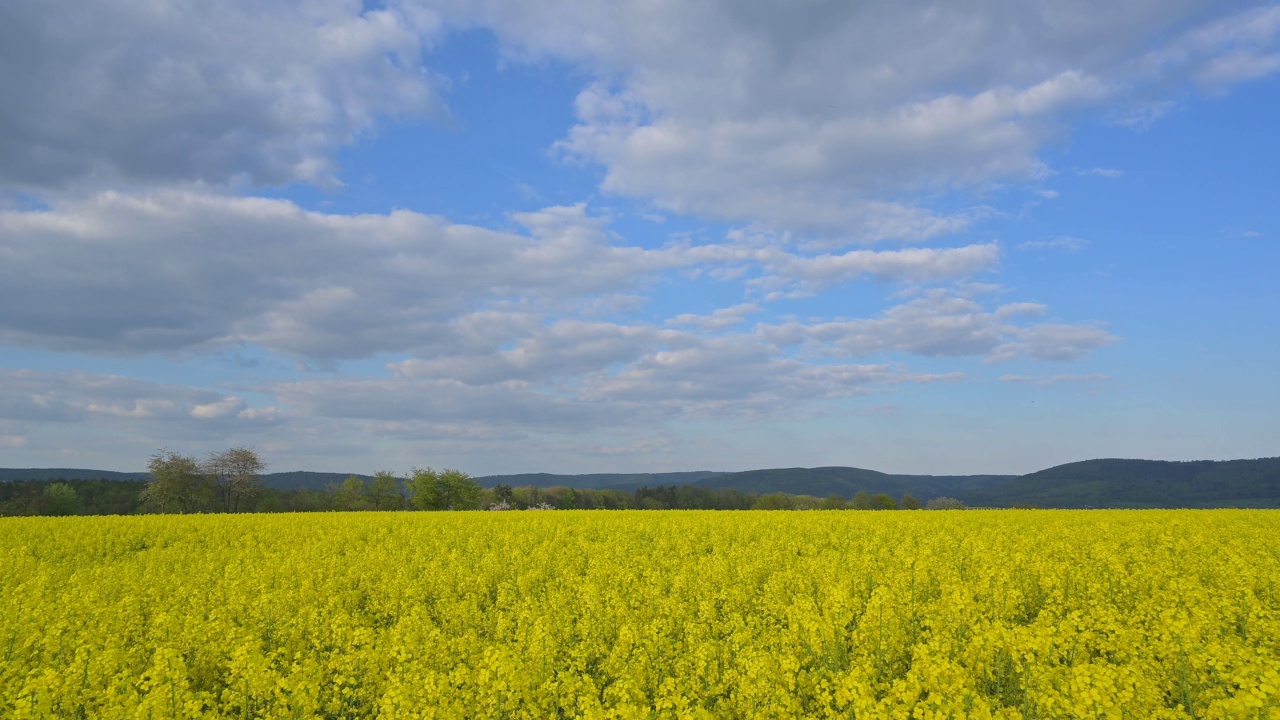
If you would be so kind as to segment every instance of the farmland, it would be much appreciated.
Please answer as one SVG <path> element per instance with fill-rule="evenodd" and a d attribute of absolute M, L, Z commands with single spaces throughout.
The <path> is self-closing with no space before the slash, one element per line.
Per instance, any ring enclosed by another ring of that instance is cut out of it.
<path fill-rule="evenodd" d="M 1215 511 L 597 512 L 324 513 L 300 515 L 190 515 L 4 519 L 0 531 L 0 717 L 644 718 L 755 717 L 984 718 L 1280 718 L 1280 512 Z"/>

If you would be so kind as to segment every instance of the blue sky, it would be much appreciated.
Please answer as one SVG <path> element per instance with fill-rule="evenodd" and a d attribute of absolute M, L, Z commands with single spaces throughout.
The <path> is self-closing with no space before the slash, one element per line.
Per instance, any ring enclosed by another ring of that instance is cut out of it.
<path fill-rule="evenodd" d="M 273 470 L 403 471 L 415 466 L 456 467 L 472 472 L 617 472 L 839 465 L 918 473 L 1018 473 L 1091 457 L 1221 459 L 1277 455 L 1280 226 L 1280 4 L 1247 2 L 983 3 L 710 2 L 323 2 L 127 3 L 18 0 L 0 11 L 0 467 L 141 468 L 158 447 L 196 455 L 238 444 L 256 447 Z"/>

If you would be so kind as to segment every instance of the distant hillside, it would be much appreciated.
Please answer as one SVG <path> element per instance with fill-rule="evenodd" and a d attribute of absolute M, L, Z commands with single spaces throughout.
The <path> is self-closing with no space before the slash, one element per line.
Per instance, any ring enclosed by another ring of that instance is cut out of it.
<path fill-rule="evenodd" d="M 8 469 L 0 468 L 0 482 L 21 481 L 70 480 L 147 480 L 151 477 L 145 472 L 130 473 L 100 470 L 64 468 L 34 469 Z M 323 489 L 331 483 L 340 483 L 352 473 L 337 473 L 295 471 L 291 472 L 269 473 L 262 475 L 265 486 L 275 489 Z M 372 476 L 360 475 L 367 480 Z"/>
<path fill-rule="evenodd" d="M 953 496 L 973 506 L 1006 507 L 1017 505 L 1066 508 L 1097 507 L 1280 507 L 1280 458 L 1249 460 L 1176 462 L 1163 461 L 1108 459 L 1070 463 L 1022 476 L 994 475 L 952 476 L 894 475 L 856 468 L 838 467 L 771 469 L 724 474 L 695 483 L 700 486 L 731 488 L 744 492 L 785 492 L 823 497 L 836 493 L 847 499 L 859 491 L 888 494 L 898 499 L 907 492 L 923 501 L 936 496 Z"/>
<path fill-rule="evenodd" d="M 722 475 L 722 473 L 707 471 L 689 471 L 684 472 L 618 474 L 603 473 L 599 474 L 562 475 L 545 473 L 534 473 L 485 476 L 476 478 L 479 483 L 486 487 L 502 484 L 514 487 L 534 485 L 540 487 L 560 486 L 581 489 L 622 489 L 630 491 L 647 486 L 651 487 L 669 485 L 697 484 L 709 478 Z"/>
<path fill-rule="evenodd" d="M 60 468 L 12 469 L 0 468 L 0 482 L 19 481 L 72 480 L 94 480 L 98 479 L 115 480 L 145 480 L 150 478 L 148 474 L 140 472 L 133 473 L 86 469 Z"/>
<path fill-rule="evenodd" d="M 694 483 L 703 487 L 735 489 L 744 492 L 783 492 L 824 497 L 835 494 L 850 498 L 861 490 L 870 494 L 885 493 L 897 498 L 909 493 L 922 500 L 938 496 L 957 496 L 982 487 L 1016 478 L 1018 476 L 990 475 L 957 476 L 895 475 L 865 469 L 845 467 L 767 469 L 723 474 Z"/>
<path fill-rule="evenodd" d="M 1249 460 L 1172 462 L 1143 460 L 1101 459 L 1065 464 L 957 495 L 971 504 L 999 506 L 1027 504 L 1049 507 L 1280 507 L 1280 457 Z"/>
<path fill-rule="evenodd" d="M 1250 460 L 1176 462 L 1144 460 L 1104 459 L 1070 463 L 1022 476 L 995 475 L 939 476 L 890 474 L 852 467 L 784 468 L 725 473 L 707 471 L 655 473 L 561 475 L 542 473 L 485 476 L 476 479 L 487 488 L 495 485 L 634 490 L 644 487 L 689 485 L 702 488 L 726 488 L 749 494 L 780 492 L 821 497 L 837 494 L 847 499 L 862 490 L 870 494 L 886 493 L 897 499 L 908 493 L 923 501 L 940 496 L 956 497 L 972 506 L 1007 507 L 1018 505 L 1070 508 L 1093 507 L 1280 507 L 1280 457 Z M 145 480 L 147 474 L 81 469 L 0 469 L 0 481 L 95 480 Z M 347 479 L 348 473 L 286 472 L 264 474 L 264 484 L 276 490 L 322 489 Z"/>

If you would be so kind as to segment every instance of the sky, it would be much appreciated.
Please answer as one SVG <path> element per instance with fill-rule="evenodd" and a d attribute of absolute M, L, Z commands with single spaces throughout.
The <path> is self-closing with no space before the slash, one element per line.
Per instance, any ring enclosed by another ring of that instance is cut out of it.
<path fill-rule="evenodd" d="M 272 470 L 360 472 L 446 466 L 476 474 L 645 472 L 843 465 L 906 473 L 1021 473 L 1088 458 L 1229 459 L 1280 456 L 1280 3 L 1179 0 L 960 2 L 697 0 L 440 0 L 221 0 L 11 0 L 0 5 L 0 466 L 141 470 L 160 448 L 193 456 L 233 446 L 254 447 Z"/>

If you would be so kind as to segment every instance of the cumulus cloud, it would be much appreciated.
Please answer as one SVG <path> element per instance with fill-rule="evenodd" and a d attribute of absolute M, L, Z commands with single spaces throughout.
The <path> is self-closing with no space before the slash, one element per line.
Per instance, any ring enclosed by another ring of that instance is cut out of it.
<path fill-rule="evenodd" d="M 1110 179 L 1117 179 L 1123 177 L 1124 173 L 1121 169 L 1101 167 L 1095 167 L 1091 168 L 1077 168 L 1075 171 L 1077 175 L 1084 176 L 1095 176 Z"/>
<path fill-rule="evenodd" d="M 1035 377 L 1013 374 L 1004 374 L 998 379 L 1002 382 L 1027 383 L 1043 386 L 1047 386 L 1062 383 L 1089 383 L 1110 381 L 1111 377 L 1101 373 L 1081 374 L 1059 374 L 1047 377 Z"/>
<path fill-rule="evenodd" d="M 593 96 L 608 91 L 595 86 L 579 97 L 580 124 L 574 127 L 561 149 L 606 165 L 605 191 L 651 198 L 664 209 L 737 221 L 755 221 L 771 227 L 873 240 L 889 238 L 920 240 L 964 228 L 971 219 L 965 215 L 941 216 L 925 209 L 878 199 L 899 192 L 976 187 L 997 178 L 1038 178 L 1045 172 L 1034 153 L 1040 139 L 1035 120 L 1102 92 L 1098 81 L 1071 71 L 1026 88 L 994 88 L 971 96 L 950 95 L 867 113 L 830 117 L 767 111 L 756 117 L 682 117 L 677 113 L 657 113 L 656 120 L 636 121 L 639 111 L 605 114 L 616 104 Z"/>
<path fill-rule="evenodd" d="M 682 313 L 665 321 L 667 326 L 690 326 L 709 331 L 720 330 L 742 324 L 750 314 L 761 312 L 761 307 L 755 303 L 745 303 L 715 310 L 708 315 L 701 315 L 693 313 Z"/>
<path fill-rule="evenodd" d="M 35 422 L 112 424 L 124 422 L 156 432 L 196 432 L 209 428 L 211 423 L 222 429 L 259 427 L 279 419 L 275 408 L 248 408 L 244 399 L 199 388 L 86 372 L 45 372 L 21 369 L 0 369 L 0 420 Z"/>
<path fill-rule="evenodd" d="M 1015 318 L 1043 314 L 1044 306 L 1033 303 L 1011 303 L 988 311 L 977 300 L 937 288 L 900 305 L 889 308 L 878 317 L 805 324 L 797 321 L 758 327 L 758 333 L 781 346 L 805 343 L 828 348 L 833 352 L 859 357 L 885 352 L 899 352 L 932 357 L 959 356 L 981 356 L 990 361 L 1008 360 L 1022 353 L 1041 360 L 1064 360 L 1079 358 L 1090 350 L 1115 342 L 1117 338 L 1096 325 L 1070 325 L 1042 323 L 1019 325 L 1012 323 Z"/>
<path fill-rule="evenodd" d="M 1012 335 L 1011 342 L 995 350 L 992 357 L 996 360 L 1014 356 L 1020 352 L 1039 360 L 1065 361 L 1080 359 L 1090 351 L 1116 343 L 1119 338 L 1097 325 L 1077 325 L 1043 323 L 1019 329 Z"/>
<path fill-rule="evenodd" d="M 194 418 L 205 419 L 218 419 L 236 415 L 247 410 L 247 404 L 242 398 L 234 397 L 226 397 L 218 401 L 210 403 L 199 404 L 192 408 L 189 414 Z M 255 413 L 250 418 L 261 414 Z"/>
<path fill-rule="evenodd" d="M 680 418 L 775 418 L 805 412 L 810 402 L 863 395 L 901 384 L 956 380 L 962 373 L 926 374 L 887 364 L 813 364 L 783 357 L 775 348 L 750 335 L 698 340 L 692 337 L 679 349 L 651 348 L 624 363 L 599 363 L 597 369 L 538 380 L 505 380 L 497 373 L 470 383 L 430 374 L 445 369 L 440 366 L 411 366 L 394 378 L 326 378 L 282 384 L 274 389 L 281 401 L 301 414 L 340 419 L 373 421 L 379 432 L 445 434 L 454 437 L 489 437 L 506 432 L 515 438 L 535 433 L 554 435 L 608 429 L 636 430 Z"/>
<path fill-rule="evenodd" d="M 328 185 L 336 182 L 332 152 L 387 115 L 422 115 L 442 110 L 422 62 L 423 45 L 438 34 L 438 22 L 431 12 L 392 5 L 370 10 L 344 0 L 266 2 L 231 0 L 214 4 L 166 2 L 136 3 L 102 0 L 14 0 L 0 11 L 0 190 L 48 191 L 70 187 L 179 182 L 277 184 L 300 180 Z"/>
<path fill-rule="evenodd" d="M 9 309 L 0 319 L 0 339 L 12 344 L 71 351 L 137 353 L 252 342 L 277 351 L 315 358 L 358 357 L 472 340 L 466 333 L 501 332 L 501 328 L 459 328 L 450 322 L 490 303 L 536 299 L 557 301 L 618 292 L 650 273 L 696 261 L 677 249 L 655 250 L 611 245 L 601 225 L 579 206 L 516 215 L 531 235 L 493 231 L 403 210 L 384 215 L 337 215 L 306 211 L 287 201 L 228 197 L 175 191 L 136 195 L 105 193 L 83 201 L 66 201 L 49 211 L 0 211 L 0 304 Z"/>
<path fill-rule="evenodd" d="M 813 402 L 879 392 L 899 384 L 960 380 L 963 372 L 920 373 L 898 364 L 879 362 L 845 363 L 840 356 L 861 358 L 893 352 L 930 357 L 974 357 L 994 362 L 1024 354 L 1036 359 L 1071 359 L 1117 339 L 1097 326 L 1028 322 L 1046 311 L 1037 303 L 1010 303 L 987 309 L 974 298 L 936 289 L 866 320 L 761 323 L 752 328 L 718 335 L 646 324 L 568 321 L 527 328 L 528 337 L 505 349 L 456 353 L 390 363 L 390 378 L 324 378 L 284 384 L 275 389 L 283 403 L 306 414 L 390 423 L 385 432 L 452 433 L 470 437 L 533 428 L 552 433 L 653 423 L 680 417 L 774 417 L 798 411 Z M 727 316 L 755 309 L 734 307 Z M 698 327 L 688 319 L 676 325 Z"/>
<path fill-rule="evenodd" d="M 924 240 L 963 229 L 982 213 L 907 199 L 914 193 L 980 189 L 994 182 L 1036 180 L 1048 173 L 1039 150 L 1077 110 L 1155 93 L 1170 75 L 1197 76 L 1203 84 L 1230 83 L 1272 71 L 1275 7 L 1244 10 L 1202 0 L 1115 3 L 1029 2 L 1012 7 L 966 2 L 905 6 L 891 2 L 846 3 L 835 0 L 779 5 L 708 0 L 680 3 L 621 2 L 584 9 L 578 3 L 493 0 L 436 4 L 449 24 L 490 27 L 503 39 L 505 51 L 515 59 L 561 58 L 580 64 L 596 78 L 576 99 L 577 122 L 558 148 L 568 156 L 604 166 L 607 191 L 648 198 L 668 210 L 853 241 Z M 1151 97 L 1151 107 L 1168 98 Z"/>
<path fill-rule="evenodd" d="M 548 325 L 534 325 L 523 330 L 524 337 L 509 348 L 479 355 L 453 355 L 430 359 L 412 359 L 394 363 L 389 367 L 398 375 L 405 377 L 440 377 L 476 385 L 507 381 L 537 382 L 555 379 L 565 380 L 618 363 L 629 362 L 656 346 L 668 344 L 687 344 L 693 340 L 689 334 L 647 326 L 573 320 L 561 320 Z"/>
<path fill-rule="evenodd" d="M 505 343 L 527 339 L 493 362 L 535 367 L 532 334 L 551 315 L 577 312 L 641 288 L 645 278 L 679 268 L 750 266 L 752 286 L 816 291 L 862 278 L 914 282 L 950 280 L 994 268 L 1000 249 L 992 243 L 950 248 L 916 248 L 888 251 L 855 250 L 842 254 L 803 254 L 781 246 L 728 239 L 724 243 L 651 249 L 619 244 L 603 222 L 578 205 L 512 215 L 528 234 L 495 231 L 407 211 L 378 215 L 338 215 L 304 210 L 289 201 L 169 191 L 134 195 L 110 192 L 79 200 L 62 200 L 49 210 L 0 210 L 0 302 L 13 309 L 0 318 L 0 341 L 45 349 L 130 354 L 254 343 L 271 350 L 314 359 L 355 358 L 396 351 L 436 356 L 440 347 L 492 350 Z M 727 327 L 754 305 L 746 304 L 704 320 L 680 315 L 672 323 Z M 550 342 L 558 331 L 554 327 L 537 342 Z M 605 327 L 565 322 L 560 328 Z M 625 343 L 625 333 L 607 343 Z"/>
<path fill-rule="evenodd" d="M 770 277 L 779 281 L 792 281 L 807 290 L 818 290 L 863 277 L 885 280 L 913 282 L 929 282 L 963 277 L 995 268 L 1000 256 L 999 246 L 993 242 L 953 248 L 915 248 L 891 251 L 854 250 L 838 255 L 828 254 L 806 257 L 774 249 L 759 252 L 754 258 L 769 272 Z"/>
<path fill-rule="evenodd" d="M 1142 65 L 1150 73 L 1157 76 L 1188 76 L 1205 90 L 1219 91 L 1238 83 L 1264 77 L 1280 70 L 1280 6 L 1270 4 L 1240 11 L 1187 31 L 1174 41 L 1144 57 Z"/>
<path fill-rule="evenodd" d="M 1083 249 L 1089 245 L 1088 241 L 1083 239 L 1067 235 L 1063 235 L 1051 239 L 1026 241 L 1018 245 L 1019 249 L 1043 249 L 1060 250 L 1072 252 L 1077 252 Z"/>
<path fill-rule="evenodd" d="M 1070 361 L 1118 340 L 1102 324 L 1045 322 L 1041 303 L 981 301 L 959 287 L 1001 265 L 999 244 L 947 239 L 999 214 L 976 198 L 999 183 L 1035 183 L 1051 174 L 1040 152 L 1075 112 L 1177 75 L 1213 89 L 1274 72 L 1275 8 L 1250 10 L 1194 28 L 1194 20 L 1229 11 L 1205 0 L 1112 3 L 1030 2 L 999 8 L 985 4 L 812 1 L 789 4 L 722 1 L 582 3 L 508 0 L 350 2 L 115 3 L 19 0 L 0 9 L 0 192 L 0 322 L 0 344 L 47 350 L 105 354 L 200 353 L 246 344 L 335 372 L 303 380 L 208 389 L 91 374 L 0 370 L 0 421 L 118 427 L 150 438 L 227 436 L 245 428 L 291 427 L 310 453 L 339 447 L 355 429 L 375 436 L 497 444 L 547 434 L 644 427 L 675 419 L 780 417 L 906 384 L 959 381 L 962 371 L 918 372 L 895 356 Z M 307 210 L 285 200 L 234 196 L 245 189 L 296 182 L 336 186 L 335 153 L 389 116 L 446 114 L 438 83 L 426 66 L 434 40 L 465 26 L 493 29 L 509 61 L 565 59 L 583 71 L 572 125 L 553 149 L 560 159 L 601 166 L 604 191 L 650 200 L 658 209 L 738 224 L 724 241 L 654 247 L 618 237 L 582 204 L 509 215 L 515 229 L 498 231 L 405 210 L 352 216 Z M 848 308 L 849 317 L 781 317 L 774 298 L 823 293 L 863 280 L 911 285 L 915 294 L 886 308 Z M 709 313 L 666 305 L 641 313 L 659 286 L 696 278 L 719 284 Z M 342 376 L 339 360 L 389 358 L 385 376 Z M 1025 243 L 1020 248 L 1080 249 L 1085 241 L 1064 237 Z M 593 445 L 606 455 L 654 448 L 627 441 Z M 930 246 L 875 250 L 851 245 L 891 239 Z M 0 446 L 16 447 L 25 430 L 0 434 Z"/>

